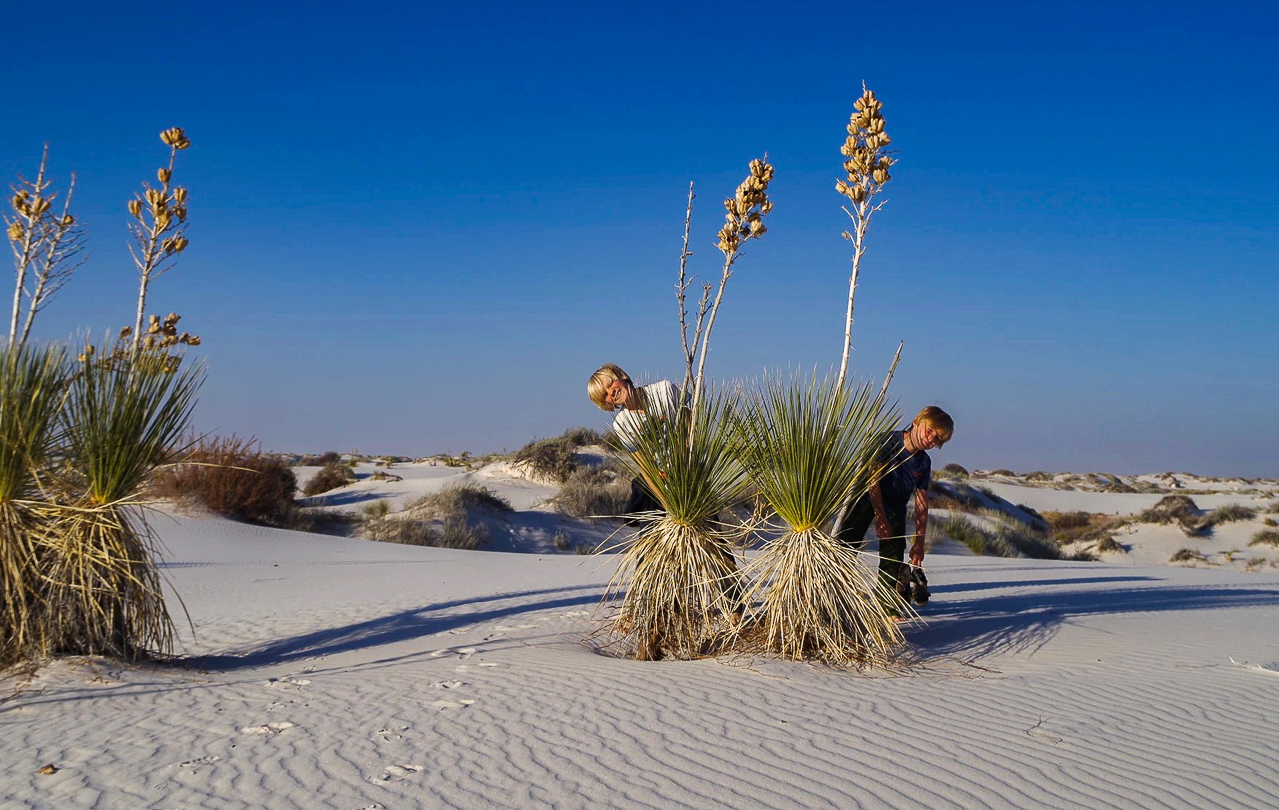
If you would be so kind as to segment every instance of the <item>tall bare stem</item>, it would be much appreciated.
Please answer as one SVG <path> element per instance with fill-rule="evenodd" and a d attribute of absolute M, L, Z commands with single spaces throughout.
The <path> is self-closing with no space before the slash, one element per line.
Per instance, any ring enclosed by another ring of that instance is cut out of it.
<path fill-rule="evenodd" d="M 724 225 L 719 232 L 717 246 L 725 258 L 717 293 L 702 338 L 692 400 L 690 407 L 695 415 L 704 383 L 704 370 L 709 349 L 709 339 L 734 264 L 741 255 L 741 249 L 748 240 L 760 237 L 767 231 L 762 218 L 772 210 L 772 202 L 767 195 L 768 186 L 774 174 L 774 167 L 767 163 L 767 154 L 764 159 L 751 160 L 749 174 L 736 190 L 735 196 L 724 201 L 727 212 Z"/>
<path fill-rule="evenodd" d="M 840 151 L 845 157 L 846 179 L 837 180 L 836 190 L 850 200 L 843 209 L 852 221 L 852 230 L 843 233 L 843 237 L 854 243 L 846 315 L 846 324 L 838 383 L 842 385 L 846 377 L 850 350 L 855 296 L 861 263 L 866 251 L 866 235 L 872 215 L 882 207 L 883 202 L 875 203 L 874 199 L 891 178 L 889 170 L 897 161 L 884 150 L 892 141 L 886 133 L 881 101 L 863 84 L 863 94 L 854 104 L 855 110 L 847 127 L 848 136 Z"/>

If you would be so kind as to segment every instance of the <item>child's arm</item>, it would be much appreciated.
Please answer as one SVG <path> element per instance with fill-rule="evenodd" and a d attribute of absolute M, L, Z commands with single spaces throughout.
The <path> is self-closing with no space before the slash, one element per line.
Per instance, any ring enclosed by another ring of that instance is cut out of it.
<path fill-rule="evenodd" d="M 928 523 L 928 498 L 926 489 L 915 489 L 915 541 L 910 550 L 910 563 L 915 566 L 921 566 L 924 555 L 925 535 Z"/>
<path fill-rule="evenodd" d="M 874 512 L 876 531 L 876 536 L 882 540 L 892 536 L 892 529 L 887 517 L 882 498 L 882 494 L 878 481 L 876 481 L 870 485 L 868 493 Z"/>

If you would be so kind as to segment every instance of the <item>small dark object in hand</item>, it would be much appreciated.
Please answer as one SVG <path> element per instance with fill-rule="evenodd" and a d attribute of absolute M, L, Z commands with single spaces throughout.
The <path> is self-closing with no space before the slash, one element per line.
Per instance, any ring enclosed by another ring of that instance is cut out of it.
<path fill-rule="evenodd" d="M 930 594 L 926 576 L 921 568 L 913 566 L 909 563 L 903 562 L 900 566 L 895 589 L 904 601 L 920 606 L 924 606 L 929 602 Z"/>

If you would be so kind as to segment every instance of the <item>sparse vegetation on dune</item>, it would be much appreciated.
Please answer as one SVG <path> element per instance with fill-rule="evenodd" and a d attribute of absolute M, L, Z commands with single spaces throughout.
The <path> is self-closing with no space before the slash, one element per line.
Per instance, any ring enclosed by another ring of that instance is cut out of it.
<path fill-rule="evenodd" d="M 561 487 L 553 501 L 555 508 L 562 513 L 578 517 L 618 516 L 626 506 L 630 492 L 630 480 L 611 464 L 594 466 L 582 466 L 575 470 Z"/>
<path fill-rule="evenodd" d="M 162 471 L 153 492 L 159 497 L 200 505 L 216 513 L 235 520 L 266 523 L 279 526 L 287 525 L 294 506 L 296 483 L 295 475 L 282 461 L 262 453 L 253 439 L 240 439 L 234 435 L 229 437 L 208 437 L 199 441 L 174 465 Z"/>
<path fill-rule="evenodd" d="M 1173 554 L 1170 559 L 1170 563 L 1208 563 L 1208 559 L 1203 554 L 1197 550 L 1186 548 L 1182 548 Z"/>
<path fill-rule="evenodd" d="M 483 509 L 498 513 L 511 511 L 511 505 L 507 500 L 483 486 L 468 483 L 449 485 L 435 492 L 425 494 L 411 502 L 406 506 L 406 511 L 417 513 L 430 517 L 443 518 L 453 515 L 461 514 L 471 509 Z"/>
<path fill-rule="evenodd" d="M 1249 546 L 1264 546 L 1279 547 L 1279 530 L 1266 528 L 1258 531 L 1254 533 L 1250 541 Z"/>
<path fill-rule="evenodd" d="M 1238 504 L 1230 504 L 1213 510 L 1203 517 L 1196 526 L 1196 530 L 1202 532 L 1211 530 L 1215 526 L 1227 523 L 1251 520 L 1255 519 L 1257 513 L 1255 509 Z"/>
<path fill-rule="evenodd" d="M 559 483 L 565 483 L 579 466 L 574 453 L 583 446 L 602 443 L 603 437 L 598 433 L 585 427 L 569 428 L 561 436 L 532 441 L 517 452 L 514 457 L 515 463 L 527 466 L 531 471 L 540 476 L 551 479 Z"/>

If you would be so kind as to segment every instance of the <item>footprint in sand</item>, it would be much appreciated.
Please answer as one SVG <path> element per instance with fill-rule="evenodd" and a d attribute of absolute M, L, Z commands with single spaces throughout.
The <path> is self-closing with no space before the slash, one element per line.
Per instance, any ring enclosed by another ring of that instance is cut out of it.
<path fill-rule="evenodd" d="M 241 729 L 241 733 L 260 735 L 272 735 L 280 733 L 289 728 L 293 728 L 295 724 L 287 721 L 280 721 L 256 726 L 247 726 Z"/>
<path fill-rule="evenodd" d="M 386 742 L 395 741 L 403 738 L 402 732 L 407 731 L 409 727 L 405 725 L 403 726 L 393 726 L 381 729 L 376 732 L 374 736 Z"/>
<path fill-rule="evenodd" d="M 444 649 L 435 650 L 428 653 L 428 657 L 433 658 L 438 658 L 453 652 L 452 648 L 442 648 Z"/>
<path fill-rule="evenodd" d="M 473 647 L 468 647 L 455 650 L 461 660 L 465 660 L 468 659 L 477 652 L 477 648 Z"/>
<path fill-rule="evenodd" d="M 287 686 L 304 686 L 312 684 L 309 679 L 287 676 L 282 678 L 271 678 L 266 681 L 265 686 L 269 688 L 275 688 Z"/>
<path fill-rule="evenodd" d="M 482 662 L 477 665 L 482 668 L 494 668 L 499 666 L 499 664 L 491 662 Z"/>
<path fill-rule="evenodd" d="M 424 770 L 424 766 L 416 765 L 393 765 L 385 767 L 383 772 L 380 776 L 369 777 L 368 781 L 375 783 L 384 783 L 402 780 L 418 773 Z"/>
<path fill-rule="evenodd" d="M 196 770 L 205 765 L 209 765 L 219 761 L 221 757 L 214 755 L 209 755 L 190 760 L 180 763 L 180 767 Z"/>
<path fill-rule="evenodd" d="M 433 683 L 432 686 L 436 688 L 445 689 L 455 689 L 467 685 L 461 681 L 452 680 L 450 681 L 444 681 Z"/>
<path fill-rule="evenodd" d="M 475 699 L 461 699 L 457 700 L 442 699 L 431 702 L 429 705 L 441 712 L 465 708 L 475 703 Z"/>

